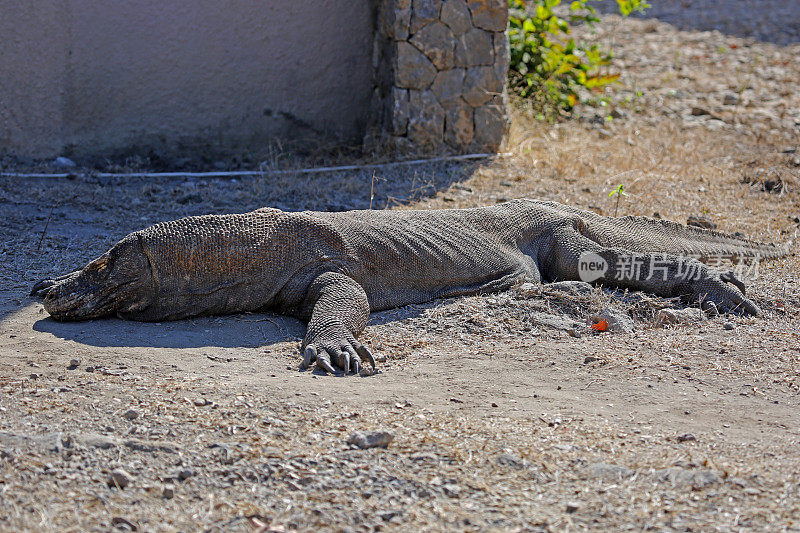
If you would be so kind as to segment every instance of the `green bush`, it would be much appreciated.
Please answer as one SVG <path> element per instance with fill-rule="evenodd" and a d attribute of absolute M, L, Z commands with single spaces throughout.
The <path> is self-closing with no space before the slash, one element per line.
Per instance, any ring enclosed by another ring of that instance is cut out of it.
<path fill-rule="evenodd" d="M 575 0 L 570 3 L 568 16 L 561 18 L 552 11 L 562 0 L 509 0 L 510 18 L 509 36 L 511 56 L 509 83 L 511 91 L 530 102 L 541 117 L 549 117 L 562 110 L 569 111 L 578 103 L 580 89 L 597 90 L 616 81 L 620 74 L 605 73 L 603 67 L 611 66 L 613 55 L 611 50 L 602 50 L 597 43 L 576 42 L 571 35 L 570 26 L 581 23 L 591 25 L 600 20 L 592 3 L 603 0 Z M 650 5 L 644 0 L 617 0 L 621 14 L 627 16 L 635 11 L 642 11 Z"/>

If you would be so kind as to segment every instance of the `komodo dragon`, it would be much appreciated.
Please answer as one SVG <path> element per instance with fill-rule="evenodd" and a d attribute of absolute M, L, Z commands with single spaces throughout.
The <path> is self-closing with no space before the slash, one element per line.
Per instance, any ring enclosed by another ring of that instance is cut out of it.
<path fill-rule="evenodd" d="M 553 202 L 521 199 L 490 207 L 447 210 L 407 211 L 290 212 L 266 208 L 243 214 L 194 216 L 154 225 L 126 236 L 106 253 L 76 272 L 38 282 L 30 293 L 44 296 L 44 307 L 55 320 L 83 320 L 112 315 L 131 320 L 156 321 L 180 319 L 192 316 L 273 310 L 309 321 L 303 345 L 303 369 L 316 362 L 317 367 L 332 373 L 337 369 L 358 372 L 364 361 L 376 366 L 371 352 L 356 340 L 365 327 L 370 312 L 442 298 L 505 290 L 523 281 L 581 280 L 582 261 L 589 256 L 591 265 L 608 267 L 603 271 L 592 271 L 592 281 L 616 287 L 648 291 L 666 297 L 679 296 L 725 312 L 735 311 L 758 315 L 761 310 L 744 295 L 744 284 L 730 272 L 724 272 L 699 262 L 714 257 L 765 259 L 787 254 L 788 248 L 670 222 L 638 217 L 611 218 Z"/>

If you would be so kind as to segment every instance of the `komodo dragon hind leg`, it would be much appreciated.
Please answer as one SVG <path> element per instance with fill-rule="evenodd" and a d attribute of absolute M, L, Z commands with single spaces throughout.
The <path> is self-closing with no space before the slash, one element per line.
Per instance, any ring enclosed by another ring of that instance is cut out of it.
<path fill-rule="evenodd" d="M 329 272 L 317 277 L 309 288 L 307 297 L 303 305 L 303 314 L 310 317 L 307 333 L 303 343 L 304 359 L 301 367 L 305 369 L 315 362 L 318 368 L 330 373 L 335 373 L 335 366 L 345 373 L 351 371 L 359 373 L 363 361 L 369 362 L 374 372 L 375 360 L 370 350 L 356 339 L 366 326 L 370 310 L 365 290 L 354 280 L 342 274 Z"/>
<path fill-rule="evenodd" d="M 756 315 L 761 314 L 758 306 L 745 296 L 744 284 L 731 272 L 722 272 L 708 266 L 693 258 L 664 254 L 657 251 L 643 253 L 602 246 L 581 233 L 580 223 L 570 226 L 564 226 L 553 232 L 554 245 L 544 267 L 550 279 L 565 279 L 597 282 L 616 287 L 649 292 L 666 297 L 684 297 L 699 304 L 706 311 L 734 312 Z M 581 267 L 599 258 L 604 265 L 602 269 L 591 271 Z"/>

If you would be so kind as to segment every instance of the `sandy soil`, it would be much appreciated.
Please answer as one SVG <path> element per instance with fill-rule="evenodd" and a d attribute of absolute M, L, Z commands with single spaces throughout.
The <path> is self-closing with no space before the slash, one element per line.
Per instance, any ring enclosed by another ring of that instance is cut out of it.
<path fill-rule="evenodd" d="M 677 303 L 597 290 L 582 300 L 537 289 L 438 302 L 373 315 L 364 338 L 384 359 L 376 376 L 343 378 L 298 371 L 301 322 L 273 315 L 255 314 L 152 324 L 107 320 L 67 324 L 54 323 L 26 293 L 37 278 L 86 263 L 130 231 L 153 222 L 191 214 L 243 211 L 269 204 L 288 209 L 368 208 L 373 170 L 359 172 L 235 180 L 149 179 L 0 179 L 0 391 L 0 529 L 5 530 L 297 530 L 733 530 L 800 530 L 799 449 L 800 290 L 796 255 L 763 266 L 749 291 L 765 312 L 763 318 L 721 317 L 682 326 L 656 327 L 654 311 Z M 622 183 L 630 194 L 619 207 L 620 214 L 654 214 L 684 222 L 689 215 L 706 215 L 724 230 L 772 241 L 796 240 L 800 223 L 800 61 L 800 47 L 749 41 L 719 33 L 680 30 L 662 21 L 612 19 L 598 31 L 616 43 L 625 68 L 624 84 L 601 106 L 583 109 L 580 116 L 556 127 L 537 124 L 517 110 L 506 159 L 478 164 L 444 164 L 376 171 L 374 207 L 423 208 L 483 205 L 521 196 L 548 198 L 613 215 L 615 205 L 608 193 Z M 635 332 L 592 334 L 586 324 L 606 306 L 632 314 Z M 362 450 L 346 442 L 354 431 L 391 431 L 389 447 Z M 579 338 L 530 319 L 534 312 L 552 312 L 580 322 Z"/>

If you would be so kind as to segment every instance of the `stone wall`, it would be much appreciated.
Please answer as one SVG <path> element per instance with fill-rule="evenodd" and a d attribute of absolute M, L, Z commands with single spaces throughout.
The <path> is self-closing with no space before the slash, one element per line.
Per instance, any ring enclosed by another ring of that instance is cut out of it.
<path fill-rule="evenodd" d="M 376 70 L 377 87 L 373 96 L 373 121 L 367 135 L 367 144 L 401 152 L 456 152 L 497 150 L 506 132 L 508 123 L 506 81 L 509 63 L 507 31 L 508 19 L 507 0 L 384 0 L 379 3 L 373 64 Z"/>

